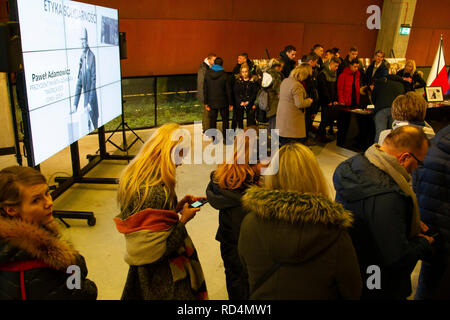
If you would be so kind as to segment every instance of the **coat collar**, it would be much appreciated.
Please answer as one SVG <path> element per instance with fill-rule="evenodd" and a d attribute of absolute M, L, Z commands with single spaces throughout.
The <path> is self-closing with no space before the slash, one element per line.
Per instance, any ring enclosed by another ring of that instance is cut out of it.
<path fill-rule="evenodd" d="M 351 212 L 344 209 L 342 205 L 334 202 L 321 195 L 314 195 L 307 193 L 301 194 L 297 192 L 276 190 L 270 190 L 253 186 L 248 189 L 242 200 L 243 206 L 250 211 L 254 212 L 259 217 L 269 220 L 276 220 L 286 222 L 292 224 L 300 224 L 304 223 L 321 224 L 328 226 L 335 226 L 341 228 L 347 228 L 351 226 L 353 222 L 353 216 Z"/>
<path fill-rule="evenodd" d="M 10 218 L 0 217 L 0 247 L 9 253 L 16 251 L 15 256 L 19 256 L 24 257 L 19 252 L 25 252 L 34 259 L 41 261 L 47 265 L 58 270 L 66 270 L 68 266 L 75 264 L 77 260 L 78 252 L 67 242 L 61 239 L 58 230 L 57 222 L 53 222 L 43 227 L 22 220 L 17 218 Z"/>

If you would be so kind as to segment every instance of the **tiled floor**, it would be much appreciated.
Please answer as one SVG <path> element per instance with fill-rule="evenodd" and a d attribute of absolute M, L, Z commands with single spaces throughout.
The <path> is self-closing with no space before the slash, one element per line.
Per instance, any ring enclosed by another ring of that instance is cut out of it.
<path fill-rule="evenodd" d="M 116 202 L 116 185 L 76 184 L 55 200 L 54 209 L 61 210 L 94 211 L 97 221 L 96 225 L 92 227 L 88 226 L 85 220 L 67 220 L 71 226 L 68 230 L 63 226 L 63 233 L 86 258 L 90 279 L 96 282 L 99 290 L 99 299 L 120 299 L 129 266 L 123 260 L 123 256 L 125 244 L 122 235 L 118 233 L 112 220 L 118 213 L 118 208 Z M 219 244 L 215 239 L 215 235 L 218 225 L 218 212 L 206 204 L 192 221 L 187 224 L 188 231 L 196 246 L 204 271 L 210 299 L 227 299 L 223 263 L 220 256 Z M 199 195 L 205 195 L 205 190 L 209 180 L 210 172 L 215 169 L 215 165 L 183 165 L 177 169 L 177 194 L 180 199 L 186 194 Z M 312 149 L 318 160 L 334 195 L 332 180 L 332 175 L 337 165 L 355 153 L 338 147 L 333 142 L 324 146 L 314 146 Z M 53 184 L 55 176 L 71 176 L 70 150 L 67 148 L 41 164 L 41 170 Z M 87 176 L 117 178 L 128 162 L 119 160 L 108 160 L 101 163 L 90 172 Z M 95 153 L 98 149 L 98 142 L 97 135 L 90 135 L 79 140 L 81 166 L 87 165 L 86 155 Z M 15 164 L 15 158 L 11 156 L 0 157 L 0 168 Z M 145 140 L 150 137 L 154 130 L 138 131 L 139 136 Z M 414 289 L 417 282 L 419 264 L 412 275 Z M 129 154 L 136 154 L 142 144 L 138 141 Z M 106 151 L 116 154 L 121 154 L 109 143 Z M 117 134 L 112 138 L 117 144 L 121 144 L 121 134 Z M 184 127 L 193 133 L 193 125 Z"/>

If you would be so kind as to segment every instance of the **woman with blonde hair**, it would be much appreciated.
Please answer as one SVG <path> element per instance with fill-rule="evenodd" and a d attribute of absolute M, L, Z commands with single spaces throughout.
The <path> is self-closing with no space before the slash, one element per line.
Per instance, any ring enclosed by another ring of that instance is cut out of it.
<path fill-rule="evenodd" d="M 248 64 L 245 63 L 241 65 L 240 71 L 237 75 L 234 83 L 233 90 L 235 105 L 233 109 L 233 115 L 232 128 L 233 130 L 237 128 L 243 129 L 244 127 L 243 122 L 245 112 L 247 116 L 247 126 L 251 126 L 256 124 L 255 109 L 256 111 L 255 100 L 259 89 L 258 78 L 256 75 L 252 75 Z"/>
<path fill-rule="evenodd" d="M 61 238 L 58 223 L 54 221 L 52 213 L 53 202 L 46 179 L 39 171 L 29 167 L 13 166 L 0 170 L 0 300 L 95 300 L 97 296 L 97 288 L 95 283 L 86 278 L 88 273 L 85 260 L 73 247 L 70 243 Z M 79 281 L 80 287 L 71 290 L 67 285 L 72 275 L 67 273 L 69 267 L 78 267 L 80 277 Z"/>
<path fill-rule="evenodd" d="M 416 69 L 416 65 L 415 61 L 410 59 L 406 61 L 405 66 L 405 67 L 397 72 L 397 75 L 403 78 L 402 82 L 405 88 L 405 92 L 414 91 L 420 88 L 424 88 L 426 85 L 426 83 L 417 71 Z"/>
<path fill-rule="evenodd" d="M 211 180 L 207 188 L 206 192 L 208 200 L 212 207 L 219 210 L 219 227 L 216 234 L 216 240 L 220 242 L 221 255 L 224 263 L 228 296 L 230 300 L 244 300 L 248 299 L 248 277 L 240 262 L 237 248 L 241 223 L 248 212 L 242 208 L 241 199 L 246 190 L 253 185 L 258 184 L 259 180 L 259 167 L 256 161 L 252 161 L 252 152 L 256 151 L 256 148 L 252 148 L 254 141 L 256 144 L 256 130 L 252 128 L 247 128 L 251 130 L 241 131 L 235 140 L 233 160 L 219 165 L 216 170 L 211 173 Z"/>
<path fill-rule="evenodd" d="M 132 299 L 157 300 L 166 300 L 173 299 L 180 300 L 207 299 L 206 287 L 202 270 L 195 248 L 187 232 L 185 224 L 192 219 L 200 209 L 189 208 L 190 204 L 201 198 L 187 195 L 178 203 L 175 191 L 176 177 L 175 179 L 176 166 L 181 165 L 180 158 L 187 155 L 183 152 L 188 148 L 181 132 L 179 124 L 166 124 L 158 129 L 143 146 L 138 154 L 125 169 L 120 178 L 117 200 L 120 207 L 120 214 L 114 219 L 119 232 L 124 234 L 126 242 L 125 260 L 130 266 L 122 298 L 124 300 Z"/>
<path fill-rule="evenodd" d="M 352 213 L 330 199 L 328 187 L 318 163 L 310 149 L 302 144 L 288 143 L 275 154 L 264 177 L 263 188 L 253 186 L 248 189 L 242 199 L 243 207 L 250 212 L 242 222 L 238 248 L 241 259 L 248 273 L 250 292 L 250 299 L 316 300 L 339 299 L 360 299 L 362 284 L 358 262 L 352 242 L 347 230 L 353 223 Z"/>
<path fill-rule="evenodd" d="M 280 146 L 281 146 L 289 142 L 296 142 L 305 143 L 306 139 L 305 108 L 310 107 L 313 101 L 311 98 L 307 98 L 307 93 L 301 82 L 302 81 L 312 74 L 312 66 L 307 63 L 302 63 L 291 71 L 290 76 L 281 82 L 279 96 L 279 101 L 276 116 L 276 128 L 279 129 L 279 136 Z"/>

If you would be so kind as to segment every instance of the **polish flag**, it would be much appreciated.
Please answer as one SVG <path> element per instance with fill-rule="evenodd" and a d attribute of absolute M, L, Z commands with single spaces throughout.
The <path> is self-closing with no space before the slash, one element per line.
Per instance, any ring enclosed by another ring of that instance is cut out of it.
<path fill-rule="evenodd" d="M 440 43 L 427 81 L 427 86 L 441 86 L 444 94 L 450 89 L 449 80 L 447 77 L 446 67 L 443 49 L 443 40 L 441 35 Z"/>

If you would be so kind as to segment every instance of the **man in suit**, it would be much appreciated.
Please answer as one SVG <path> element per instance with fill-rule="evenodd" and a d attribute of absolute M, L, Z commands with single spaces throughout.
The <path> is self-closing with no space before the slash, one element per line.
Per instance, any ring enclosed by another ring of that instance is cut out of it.
<path fill-rule="evenodd" d="M 98 108 L 98 103 L 96 89 L 96 68 L 95 57 L 88 45 L 88 34 L 86 29 L 84 28 L 81 38 L 83 52 L 80 58 L 78 77 L 75 94 L 75 100 L 72 109 L 72 113 L 76 112 L 79 102 L 81 92 L 83 92 L 84 98 L 84 108 L 87 108 L 89 113 L 89 119 L 88 121 L 89 131 L 95 130 L 98 126 L 98 119 L 99 115 Z"/>

